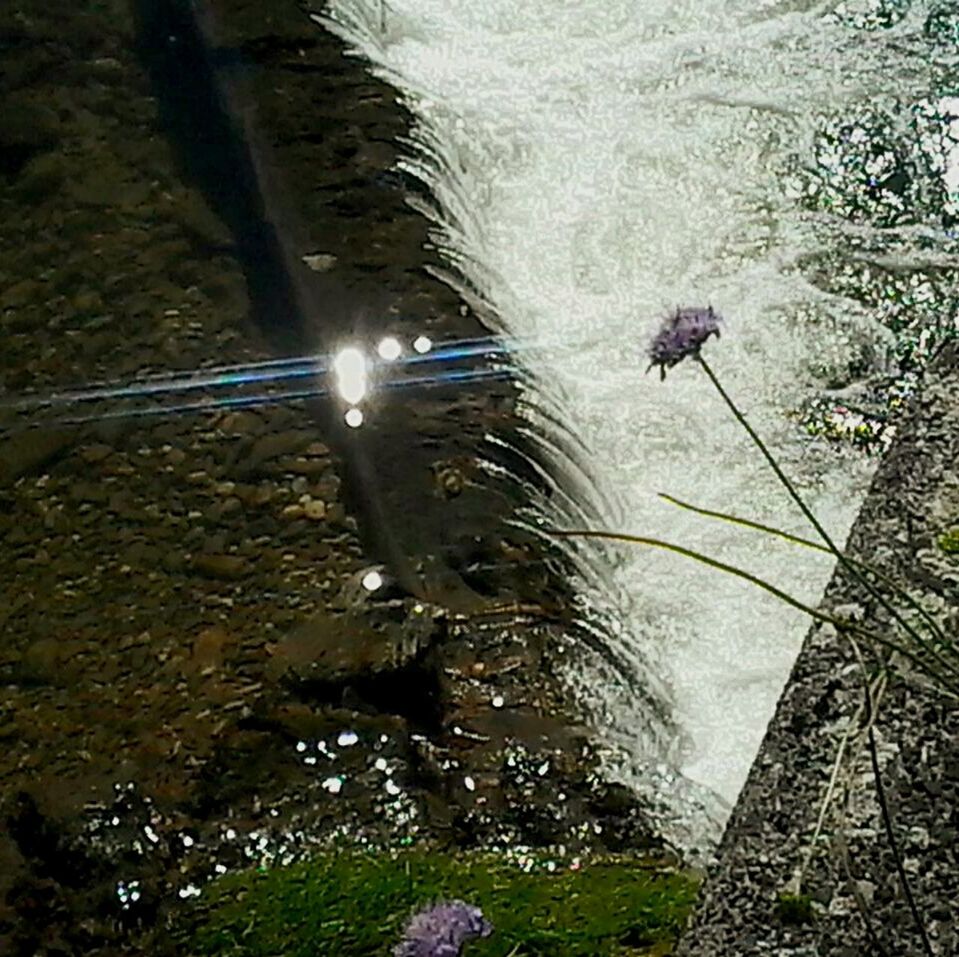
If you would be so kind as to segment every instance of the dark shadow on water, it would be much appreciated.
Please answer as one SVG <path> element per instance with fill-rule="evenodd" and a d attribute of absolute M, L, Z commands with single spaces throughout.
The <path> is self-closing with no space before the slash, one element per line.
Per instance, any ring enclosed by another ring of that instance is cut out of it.
<path fill-rule="evenodd" d="M 137 52 L 149 72 L 162 123 L 187 178 L 194 181 L 233 236 L 233 251 L 241 263 L 247 283 L 252 315 L 267 339 L 279 353 L 296 353 L 306 342 L 302 316 L 275 224 L 268 219 L 262 190 L 263 182 L 245 126 L 230 109 L 227 75 L 255 68 L 237 51 L 216 50 L 205 36 L 191 0 L 133 0 L 137 29 Z"/>

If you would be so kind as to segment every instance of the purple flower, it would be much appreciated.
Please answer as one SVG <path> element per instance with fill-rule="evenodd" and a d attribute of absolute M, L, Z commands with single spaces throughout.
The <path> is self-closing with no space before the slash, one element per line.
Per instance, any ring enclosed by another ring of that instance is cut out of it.
<path fill-rule="evenodd" d="M 655 366 L 660 366 L 661 379 L 665 378 L 666 369 L 672 367 L 688 356 L 698 354 L 701 347 L 710 335 L 720 336 L 719 324 L 723 319 L 709 306 L 704 308 L 698 307 L 677 308 L 675 313 L 666 318 L 648 348 L 650 363 L 647 372 Z"/>
<path fill-rule="evenodd" d="M 394 949 L 394 957 L 460 957 L 462 947 L 465 941 L 474 937 L 488 937 L 493 931 L 492 925 L 484 919 L 481 909 L 459 900 L 434 903 L 413 916 L 406 926 L 403 939 Z"/>

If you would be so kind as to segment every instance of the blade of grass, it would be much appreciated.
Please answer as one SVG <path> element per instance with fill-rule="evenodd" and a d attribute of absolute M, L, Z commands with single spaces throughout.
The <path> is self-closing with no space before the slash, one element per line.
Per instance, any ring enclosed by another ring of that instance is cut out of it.
<path fill-rule="evenodd" d="M 655 538 L 601 530 L 581 529 L 572 530 L 546 529 L 545 533 L 561 537 L 588 537 L 642 544 L 679 554 L 721 571 L 743 579 L 768 592 L 790 606 L 802 611 L 817 620 L 832 624 L 838 631 L 855 633 L 877 644 L 898 652 L 911 661 L 924 673 L 945 686 L 950 697 L 959 698 L 959 685 L 953 686 L 949 679 L 933 670 L 917 655 L 908 648 L 874 631 L 841 619 L 808 605 L 774 585 L 744 570 L 688 548 Z"/>
<path fill-rule="evenodd" d="M 873 718 L 874 709 L 870 678 L 863 656 L 854 638 L 850 636 L 851 643 L 863 675 L 869 752 L 871 765 L 876 786 L 877 796 L 889 846 L 893 857 L 901 885 L 922 943 L 924 952 L 929 957 L 935 957 L 907 875 L 902 861 L 902 857 L 893 827 L 892 819 L 878 761 L 878 751 L 876 743 Z"/>
<path fill-rule="evenodd" d="M 751 425 L 722 385 L 718 378 L 701 354 L 697 352 L 694 357 L 706 374 L 734 416 L 750 437 L 790 496 L 839 562 L 868 592 L 905 630 L 919 645 L 923 645 L 923 639 L 913 627 L 871 582 L 859 572 L 851 560 L 847 558 L 799 494 L 761 438 Z"/>
<path fill-rule="evenodd" d="M 721 511 L 709 509 L 686 502 L 661 491 L 657 496 L 672 504 L 695 513 L 766 533 L 793 543 L 827 554 L 831 554 L 830 549 L 820 543 L 759 522 Z M 901 598 L 923 618 L 939 647 L 947 647 L 955 655 L 956 650 L 931 614 L 907 591 L 877 569 L 867 563 L 847 556 L 847 560 L 859 569 L 872 575 L 892 592 Z M 941 662 L 936 645 L 929 647 L 923 642 L 921 646 Z M 950 669 L 959 676 L 959 667 L 950 665 Z"/>

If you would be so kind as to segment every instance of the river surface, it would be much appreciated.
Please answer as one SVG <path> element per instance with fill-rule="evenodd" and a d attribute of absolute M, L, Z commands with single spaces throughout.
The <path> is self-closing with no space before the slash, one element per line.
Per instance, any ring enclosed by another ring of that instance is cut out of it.
<path fill-rule="evenodd" d="M 660 492 L 809 536 L 809 529 L 698 366 L 688 361 L 661 378 L 646 373 L 646 346 L 661 321 L 676 305 L 713 305 L 725 319 L 722 338 L 705 347 L 713 368 L 836 540 L 843 542 L 895 425 L 887 417 L 907 394 L 929 350 L 956 325 L 953 279 L 957 197 L 955 48 L 957 15 L 943 4 L 624 0 L 392 0 L 388 3 L 334 0 L 331 25 L 400 90 L 421 124 L 403 165 L 430 184 L 439 201 L 436 240 L 519 346 L 538 389 L 548 390 L 585 447 L 602 527 L 668 539 L 748 570 L 815 605 L 833 569 L 828 556 L 678 508 L 657 497 Z M 718 797 L 714 812 L 721 820 L 739 792 L 807 628 L 806 618 L 753 586 L 680 557 L 638 546 L 622 553 L 594 552 L 600 583 L 582 586 L 598 617 L 621 622 L 608 639 L 648 662 L 681 732 L 667 747 L 634 733 L 641 722 L 626 697 L 609 692 L 599 674 L 575 676 L 580 694 L 593 703 L 611 747 L 610 772 L 635 782 L 686 780 Z M 557 508 L 551 519 L 568 524 L 573 516 Z"/>

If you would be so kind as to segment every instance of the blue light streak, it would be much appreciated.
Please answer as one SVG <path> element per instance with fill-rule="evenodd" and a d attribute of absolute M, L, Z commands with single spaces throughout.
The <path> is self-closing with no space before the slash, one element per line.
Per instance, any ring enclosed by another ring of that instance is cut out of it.
<path fill-rule="evenodd" d="M 269 361 L 213 367 L 207 370 L 152 374 L 132 381 L 114 380 L 86 388 L 55 392 L 0 401 L 0 408 L 20 412 L 89 402 L 139 398 L 207 389 L 233 388 L 256 384 L 275 383 L 327 375 L 332 370 L 333 360 L 330 356 L 309 355 Z M 494 337 L 454 340 L 425 354 L 415 354 L 391 361 L 370 358 L 374 375 L 385 368 L 391 371 L 419 365 L 458 362 L 468 358 L 506 356 L 517 349 Z M 173 407 L 178 410 L 209 407 L 210 402 Z M 276 402 L 300 393 L 284 393 Z M 118 417 L 119 412 L 105 414 L 101 417 Z M 417 384 L 426 384 L 426 378 L 419 378 Z M 317 394 L 316 390 L 309 390 L 310 395 Z M 128 410 L 125 414 L 138 414 Z"/>
<path fill-rule="evenodd" d="M 335 396 L 335 390 L 324 384 L 306 389 L 285 389 L 274 392 L 261 392 L 205 398 L 195 401 L 176 403 L 154 403 L 139 407 L 111 409 L 79 415 L 70 415 L 42 421 L 18 423 L 19 428 L 65 426 L 71 426 L 123 419 L 136 419 L 167 415 L 218 412 Z M 8 403 L 4 407 L 18 410 L 44 408 L 55 404 L 70 405 L 95 399 L 140 398 L 161 393 L 175 393 L 200 388 L 193 379 L 180 383 L 171 377 L 142 388 L 142 382 L 119 387 L 99 387 Z M 429 388 L 491 380 L 510 378 L 514 373 L 509 367 L 497 368 L 482 367 L 439 370 L 435 373 L 416 376 L 403 375 L 378 381 L 375 389 L 389 391 L 411 388 Z M 263 369 L 253 374 L 246 368 L 242 372 L 203 377 L 207 385 L 225 386 L 291 379 L 307 374 L 303 369 L 287 369 L 279 374 L 269 374 Z M 445 356 L 417 356 L 416 359 L 457 359 L 480 354 L 490 354 L 490 347 L 468 351 L 458 346 Z M 397 363 L 380 363 L 384 367 L 401 365 Z M 316 367 L 315 360 L 309 359 L 311 366 Z"/>

